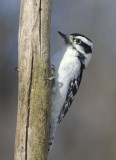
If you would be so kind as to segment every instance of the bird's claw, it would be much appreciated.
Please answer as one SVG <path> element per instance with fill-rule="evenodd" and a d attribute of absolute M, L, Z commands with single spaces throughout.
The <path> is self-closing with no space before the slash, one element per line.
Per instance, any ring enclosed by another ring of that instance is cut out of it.
<path fill-rule="evenodd" d="M 55 66 L 53 65 L 51 65 L 51 77 L 46 78 L 48 77 L 44 77 L 45 81 L 46 80 L 52 81 L 52 87 L 55 83 Z"/>
<path fill-rule="evenodd" d="M 45 80 L 49 80 L 50 81 L 55 80 L 55 79 L 54 75 L 53 77 L 49 77 L 49 78 L 44 77 Z"/>

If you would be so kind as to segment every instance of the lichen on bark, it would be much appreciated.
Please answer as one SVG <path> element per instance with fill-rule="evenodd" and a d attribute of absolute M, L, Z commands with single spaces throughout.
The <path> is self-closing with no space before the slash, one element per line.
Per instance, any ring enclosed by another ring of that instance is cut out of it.
<path fill-rule="evenodd" d="M 48 141 L 50 109 L 50 101 L 51 89 L 50 82 L 46 81 L 44 77 L 48 77 L 50 74 L 50 64 L 49 60 L 50 52 L 50 28 L 51 4 L 51 0 L 21 0 L 20 18 L 19 29 L 19 37 L 18 41 L 19 45 L 18 49 L 19 55 L 19 76 L 18 99 L 18 106 L 17 125 L 16 129 L 15 148 L 15 153 L 14 160 L 47 160 L 47 149 Z"/>

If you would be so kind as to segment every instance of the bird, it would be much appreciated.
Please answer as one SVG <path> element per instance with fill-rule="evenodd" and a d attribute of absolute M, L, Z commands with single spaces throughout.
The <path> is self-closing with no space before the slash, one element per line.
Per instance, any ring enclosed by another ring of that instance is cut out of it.
<path fill-rule="evenodd" d="M 69 34 L 65 34 L 59 31 L 58 32 L 60 36 L 61 36 L 64 41 L 64 45 L 63 48 L 52 56 L 51 57 L 51 67 L 53 71 L 54 69 L 54 83 L 52 87 L 51 106 L 50 126 L 50 130 L 48 144 L 48 151 L 50 151 L 55 137 L 55 134 L 57 126 L 60 123 L 67 113 L 70 107 L 79 88 L 81 81 L 83 73 L 83 70 L 86 69 L 92 57 L 92 54 L 93 44 L 91 40 L 85 36 L 77 33 Z"/>

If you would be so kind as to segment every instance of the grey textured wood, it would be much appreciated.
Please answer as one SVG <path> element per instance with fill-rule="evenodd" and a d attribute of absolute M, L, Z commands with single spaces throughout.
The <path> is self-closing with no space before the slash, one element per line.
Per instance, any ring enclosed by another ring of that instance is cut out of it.
<path fill-rule="evenodd" d="M 18 108 L 17 123 L 16 132 L 15 147 L 15 151 L 14 160 L 46 160 L 47 158 L 48 137 L 49 129 L 50 105 L 50 95 L 51 97 L 50 83 L 44 79 L 44 76 L 48 77 L 50 72 L 49 54 L 50 52 L 50 29 L 51 7 L 51 0 L 21 0 L 20 18 L 19 29 L 19 38 L 18 40 L 19 46 L 18 50 L 19 54 L 19 76 L 18 99 Z"/>

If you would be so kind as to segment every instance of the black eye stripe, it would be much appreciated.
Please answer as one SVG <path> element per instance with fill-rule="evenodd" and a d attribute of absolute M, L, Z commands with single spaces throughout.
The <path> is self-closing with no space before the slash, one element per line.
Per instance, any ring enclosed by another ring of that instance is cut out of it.
<path fill-rule="evenodd" d="M 90 46 L 85 43 L 79 39 L 78 38 L 76 39 L 75 37 L 74 41 L 75 40 L 77 44 L 79 44 L 82 48 L 83 46 L 83 48 L 86 54 L 87 53 L 92 53 L 92 49 L 91 46 Z M 80 44 L 79 41 L 80 40 Z"/>
<path fill-rule="evenodd" d="M 85 43 L 81 41 L 80 46 L 83 47 L 83 48 L 86 54 L 87 53 L 92 53 L 92 49 L 91 46 L 90 46 Z"/>
<path fill-rule="evenodd" d="M 79 44 L 81 43 L 81 40 L 80 39 L 76 39 L 76 43 Z"/>

